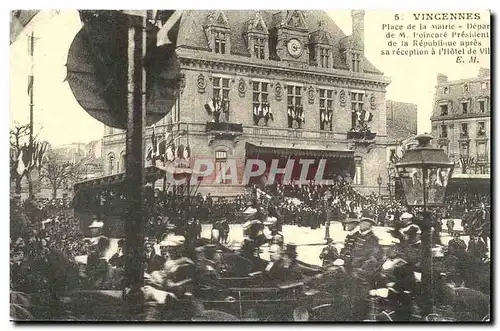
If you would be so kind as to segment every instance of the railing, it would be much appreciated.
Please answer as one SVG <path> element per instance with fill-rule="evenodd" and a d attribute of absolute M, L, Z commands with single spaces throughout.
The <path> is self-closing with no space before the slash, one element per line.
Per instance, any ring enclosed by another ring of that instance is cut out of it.
<path fill-rule="evenodd" d="M 372 140 L 376 137 L 376 133 L 370 132 L 362 132 L 350 131 L 348 132 L 347 133 L 347 139 L 364 140 Z"/>
<path fill-rule="evenodd" d="M 214 131 L 233 132 L 243 133 L 243 126 L 242 124 L 232 123 L 227 123 L 207 122 L 206 125 L 206 132 Z"/>

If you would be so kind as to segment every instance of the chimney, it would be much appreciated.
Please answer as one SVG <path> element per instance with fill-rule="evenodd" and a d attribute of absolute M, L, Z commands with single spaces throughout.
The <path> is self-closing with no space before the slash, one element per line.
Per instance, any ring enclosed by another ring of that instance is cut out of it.
<path fill-rule="evenodd" d="M 437 77 L 437 81 L 438 85 L 446 83 L 448 81 L 448 77 L 446 75 L 439 73 L 438 73 Z"/>
<path fill-rule="evenodd" d="M 351 11 L 352 21 L 352 33 L 353 41 L 360 47 L 364 48 L 364 17 L 365 13 L 364 10 L 353 10 Z"/>
<path fill-rule="evenodd" d="M 484 68 L 480 68 L 479 71 L 478 77 L 480 78 L 489 77 L 490 77 L 490 69 Z"/>

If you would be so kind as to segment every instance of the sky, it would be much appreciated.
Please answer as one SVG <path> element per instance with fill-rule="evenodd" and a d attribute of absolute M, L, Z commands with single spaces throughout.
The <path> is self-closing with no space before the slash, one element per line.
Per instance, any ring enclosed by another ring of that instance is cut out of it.
<path fill-rule="evenodd" d="M 85 112 L 76 101 L 65 79 L 67 52 L 74 37 L 81 27 L 79 16 L 75 10 L 66 10 L 56 14 L 47 11 L 36 17 L 30 26 L 10 48 L 10 85 L 11 91 L 10 106 L 11 114 L 10 121 L 11 127 L 15 123 L 29 123 L 29 101 L 27 91 L 27 79 L 31 65 L 27 52 L 27 36 L 33 28 L 36 38 L 34 70 L 35 80 L 35 96 L 34 105 L 35 131 L 41 139 L 50 141 L 54 146 L 75 142 L 88 142 L 102 137 L 104 126 Z M 418 133 L 430 132 L 431 127 L 429 118 L 431 114 L 437 74 L 442 73 L 448 76 L 450 80 L 476 77 L 480 67 L 490 68 L 490 56 L 478 56 L 479 63 L 471 64 L 456 64 L 454 56 L 447 57 L 427 56 L 416 57 L 396 56 L 381 56 L 381 49 L 387 48 L 385 36 L 386 32 L 382 30 L 382 23 L 394 22 L 394 12 L 386 11 L 365 11 L 365 56 L 380 70 L 392 80 L 387 89 L 386 99 L 405 102 L 416 103 L 418 111 Z M 349 9 L 329 12 L 333 20 L 348 35 L 352 33 L 351 17 Z M 489 23 L 489 16 L 485 14 L 482 22 Z M 405 24 L 410 23 L 410 18 L 405 18 Z"/>

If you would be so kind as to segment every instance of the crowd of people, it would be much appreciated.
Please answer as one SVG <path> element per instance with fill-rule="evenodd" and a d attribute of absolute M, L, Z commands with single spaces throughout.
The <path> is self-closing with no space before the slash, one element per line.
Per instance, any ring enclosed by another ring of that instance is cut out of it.
<path fill-rule="evenodd" d="M 355 287 L 368 289 L 380 282 L 380 273 L 391 279 L 400 271 L 404 274 L 395 283 L 396 288 L 392 298 L 403 319 L 408 317 L 411 302 L 404 293 L 416 293 L 415 277 L 408 275 L 407 270 L 420 271 L 420 231 L 417 220 L 410 212 L 417 214 L 418 210 L 408 210 L 400 200 L 383 198 L 375 194 L 364 196 L 356 191 L 349 183 L 341 179 L 330 185 L 285 185 L 277 184 L 260 189 L 255 187 L 246 194 L 229 199 L 197 194 L 190 199 L 168 193 L 165 197 L 158 190 L 148 202 L 144 267 L 147 283 L 155 288 L 181 297 L 193 290 L 193 279 L 215 281 L 220 277 L 243 276 L 257 272 L 277 281 L 297 280 L 305 275 L 322 275 L 314 280 L 327 290 L 340 286 L 331 280 L 339 281 L 337 272 L 340 265 L 355 282 Z M 87 255 L 86 277 L 99 287 L 123 287 L 126 245 L 122 239 L 119 243 L 117 252 L 110 259 L 104 258 L 110 248 L 110 241 L 101 234 L 93 233 L 96 241 L 85 238 L 72 212 L 73 204 L 65 199 L 55 200 L 31 200 L 22 204 L 17 200 L 11 204 L 11 286 L 13 290 L 28 292 L 50 290 L 54 280 L 63 277 L 60 266 L 66 261 L 74 261 L 76 256 Z M 445 267 L 441 269 L 455 284 L 481 288 L 485 284 L 474 271 L 483 268 L 487 259 L 487 244 L 478 233 L 468 233 L 470 238 L 467 246 L 462 235 L 454 232 L 452 227 L 453 238 L 447 243 Z M 339 252 L 327 234 L 327 244 L 321 253 L 322 267 L 313 267 L 299 261 L 295 244 L 286 243 L 281 226 L 285 224 L 317 228 L 323 225 L 328 226 L 333 221 L 341 222 L 348 233 Z M 443 208 L 433 210 L 433 246 L 440 246 L 441 220 L 458 206 L 483 209 L 489 208 L 489 196 L 459 190 L 447 196 L 447 205 Z M 243 223 L 244 238 L 239 253 L 242 258 L 226 260 L 228 254 L 234 254 L 224 245 L 228 243 L 229 223 Z M 377 226 L 393 226 L 394 245 L 386 252 L 371 229 Z M 212 224 L 212 238 L 201 238 L 201 224 Z M 260 258 L 260 246 L 269 244 L 270 262 Z M 91 231 L 103 230 L 96 215 Z M 113 286 L 109 281 L 110 274 L 115 276 Z M 359 313 L 367 307 L 360 305 Z M 106 212 L 106 208 L 99 209 L 101 213 Z M 46 273 L 54 268 L 59 271 Z M 153 292 L 146 295 L 155 297 Z M 487 222 L 486 217 L 479 222 Z"/>

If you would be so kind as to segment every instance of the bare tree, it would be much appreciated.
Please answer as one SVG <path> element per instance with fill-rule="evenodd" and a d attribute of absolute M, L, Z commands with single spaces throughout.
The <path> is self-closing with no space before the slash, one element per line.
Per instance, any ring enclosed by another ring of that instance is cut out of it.
<path fill-rule="evenodd" d="M 79 161 L 75 163 L 69 162 L 65 156 L 52 150 L 48 150 L 41 168 L 41 174 L 40 178 L 46 180 L 49 184 L 52 190 L 52 198 L 57 198 L 57 191 L 65 184 L 69 184 L 81 179 L 82 174 L 84 171 L 84 166 L 86 159 Z"/>
<path fill-rule="evenodd" d="M 29 135 L 29 125 L 18 125 L 10 130 L 10 173 L 11 177 L 15 182 L 15 193 L 20 195 L 21 191 L 21 183 L 22 179 L 26 172 L 25 168 L 20 174 L 18 171 L 19 162 L 23 162 L 20 158 L 21 153 L 25 145 L 23 142 Z"/>

